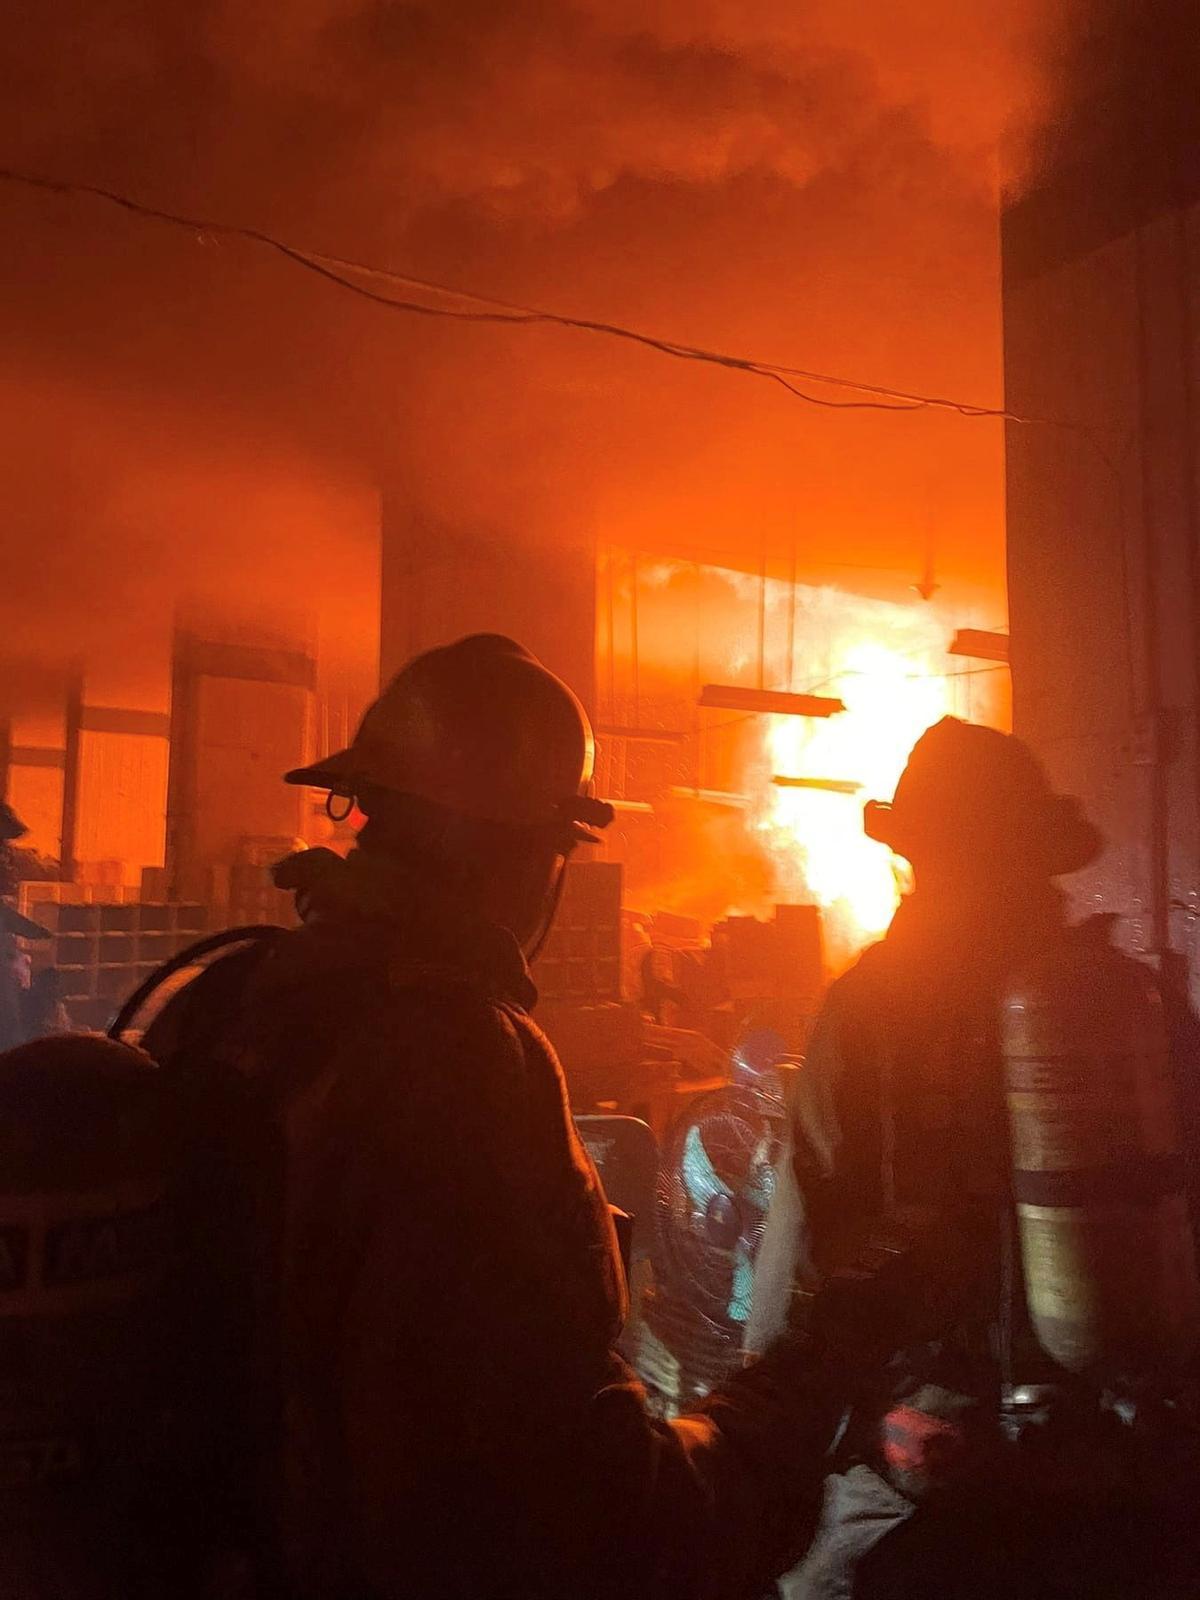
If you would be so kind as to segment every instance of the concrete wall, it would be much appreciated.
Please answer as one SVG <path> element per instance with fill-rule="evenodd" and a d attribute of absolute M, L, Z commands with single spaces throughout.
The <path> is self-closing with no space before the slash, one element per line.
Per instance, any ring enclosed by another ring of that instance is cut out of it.
<path fill-rule="evenodd" d="M 282 774 L 313 757 L 315 661 L 305 650 L 261 642 L 242 628 L 237 639 L 212 640 L 182 630 L 177 639 L 172 700 L 167 839 L 168 885 L 173 898 L 209 901 L 223 896 L 216 874 L 233 868 L 255 841 L 274 841 L 273 856 L 280 856 L 306 831 L 308 792 L 282 783 Z"/>
<path fill-rule="evenodd" d="M 1015 729 L 1039 749 L 1059 786 L 1080 794 L 1111 842 L 1104 859 L 1071 882 L 1078 909 L 1116 912 L 1127 947 L 1153 955 L 1200 1002 L 1200 434 L 1200 163 L 1187 160 L 1195 109 L 1181 99 L 1174 118 L 1167 103 L 1187 82 L 1175 83 L 1166 65 L 1172 36 L 1165 30 L 1136 64 L 1144 77 L 1157 42 L 1164 64 L 1160 92 L 1149 98 L 1138 75 L 1108 95 L 1105 142 L 1072 146 L 1074 165 L 1048 166 L 1042 185 L 1009 211 L 1004 221 L 1006 400 L 1010 409 L 1036 420 L 1007 426 L 1008 553 Z"/>

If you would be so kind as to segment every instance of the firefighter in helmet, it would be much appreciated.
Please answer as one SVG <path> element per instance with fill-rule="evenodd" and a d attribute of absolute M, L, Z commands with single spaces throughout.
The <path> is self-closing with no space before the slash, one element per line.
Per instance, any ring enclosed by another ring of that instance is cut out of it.
<path fill-rule="evenodd" d="M 19 866 L 14 843 L 28 832 L 26 826 L 6 802 L 0 801 L 0 1050 L 13 1048 L 42 1030 L 33 1025 L 29 999 L 31 979 L 28 957 L 23 948 L 23 941 L 47 941 L 50 936 L 41 926 L 20 914 L 13 903 L 19 888 Z"/>
<path fill-rule="evenodd" d="M 896 1355 L 888 1386 L 851 1422 L 827 1488 L 824 1525 L 805 1561 L 780 1586 L 787 1600 L 840 1596 L 983 1593 L 1015 1581 L 997 1550 L 1016 1561 L 1014 1523 L 1003 1508 L 992 1438 L 1002 1382 L 1026 1327 L 1008 1230 L 1008 1142 L 997 1038 L 1005 983 L 1033 954 L 1067 935 L 1063 901 L 1055 880 L 1088 865 L 1100 852 L 1102 840 L 1071 797 L 1054 794 L 1032 751 L 1014 736 L 947 717 L 918 739 L 891 802 L 866 806 L 865 831 L 911 863 L 915 880 L 884 938 L 832 986 L 791 1089 L 791 1139 L 757 1266 L 750 1343 L 762 1346 L 787 1320 L 796 1287 L 830 1269 L 868 1218 L 904 1211 L 957 1216 L 977 1267 L 970 1315 L 943 1331 L 938 1343 Z M 1045 1369 L 1041 1353 L 1029 1347 L 1016 1362 L 1027 1384 Z"/>
<path fill-rule="evenodd" d="M 305 924 L 245 964 L 235 986 L 215 968 L 183 996 L 171 1028 L 147 1033 L 146 1046 L 177 1068 L 199 1047 L 235 1067 L 274 1101 L 283 1189 L 276 1293 L 275 1430 L 263 1453 L 282 1592 L 305 1596 L 570 1597 L 637 1595 L 649 1600 L 756 1600 L 816 1522 L 827 1450 L 858 1372 L 894 1340 L 913 1303 L 886 1275 L 832 1286 L 811 1339 L 785 1341 L 678 1425 L 653 1419 L 638 1384 L 614 1352 L 625 1296 L 610 1214 L 568 1114 L 558 1061 L 528 1014 L 536 995 L 527 964 L 549 927 L 566 861 L 611 815 L 591 794 L 592 734 L 576 696 L 518 644 L 481 634 L 414 658 L 367 712 L 352 747 L 288 776 L 366 814 L 354 851 L 343 861 L 322 850 L 291 858 L 282 875 L 301 901 Z M 247 1384 L 247 1419 L 263 1390 Z"/>
<path fill-rule="evenodd" d="M 947 716 L 918 739 L 890 802 L 869 802 L 864 813 L 865 832 L 910 862 L 914 880 L 883 939 L 832 985 L 811 1035 L 792 1116 L 795 1150 L 784 1168 L 785 1183 L 760 1260 L 752 1336 L 760 1343 L 785 1323 L 793 1283 L 809 1263 L 818 1270 L 837 1256 L 842 1235 L 905 1198 L 927 1199 L 972 1172 L 996 1159 L 987 1129 L 978 1129 L 972 1149 L 947 1148 L 938 1131 L 959 1130 L 962 1102 L 974 1105 L 967 1128 L 984 1107 L 962 1075 L 991 1036 L 1005 980 L 1031 950 L 1060 936 L 1067 924 L 1057 878 L 1081 869 L 1099 854 L 1103 841 L 1072 798 L 1054 794 L 1030 749 L 1014 736 Z M 881 1131 L 882 1105 L 890 1093 L 898 1103 Z"/>

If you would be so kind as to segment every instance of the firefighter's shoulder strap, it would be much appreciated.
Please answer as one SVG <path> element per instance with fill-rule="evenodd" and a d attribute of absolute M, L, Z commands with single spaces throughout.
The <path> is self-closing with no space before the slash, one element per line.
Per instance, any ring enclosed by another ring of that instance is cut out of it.
<path fill-rule="evenodd" d="M 176 1000 L 181 1000 L 191 986 L 222 963 L 241 957 L 234 968 L 221 966 L 222 987 L 228 987 L 236 969 L 239 989 L 265 952 L 287 936 L 288 930 L 275 925 L 255 924 L 235 927 L 209 935 L 191 944 L 154 970 L 124 1003 L 107 1031 L 110 1038 L 120 1042 L 138 1042 L 145 1048 L 147 1036 Z"/>

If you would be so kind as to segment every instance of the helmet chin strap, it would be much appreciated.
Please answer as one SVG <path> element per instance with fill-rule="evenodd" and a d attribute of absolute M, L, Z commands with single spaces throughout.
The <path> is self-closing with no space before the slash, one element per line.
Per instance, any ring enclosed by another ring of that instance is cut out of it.
<path fill-rule="evenodd" d="M 555 876 L 549 893 L 546 898 L 542 920 L 534 935 L 523 947 L 526 961 L 531 965 L 535 962 L 543 949 L 551 931 L 561 901 L 565 880 L 565 869 L 569 853 L 565 853 L 559 857 Z"/>

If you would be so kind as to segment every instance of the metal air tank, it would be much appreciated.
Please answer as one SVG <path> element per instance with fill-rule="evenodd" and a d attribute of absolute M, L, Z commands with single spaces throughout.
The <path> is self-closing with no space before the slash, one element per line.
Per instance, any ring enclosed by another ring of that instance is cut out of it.
<path fill-rule="evenodd" d="M 170 1172 L 170 1101 L 161 1075 L 141 1053 L 99 1037 L 49 1037 L 0 1055 L 0 1450 L 0 1506 L 12 1490 L 33 1489 L 135 1455 L 155 1420 L 157 1367 L 164 1356 L 162 1304 L 172 1241 L 167 1200 Z"/>
<path fill-rule="evenodd" d="M 1160 1368 L 1185 1355 L 1195 1341 L 1200 1306 L 1193 1236 L 1185 1192 L 1179 1130 L 1161 999 L 1148 970 L 1110 945 L 1105 928 L 1090 924 L 1065 936 L 1010 983 L 1002 1008 L 1002 1036 L 1013 1166 L 1013 1186 L 1028 1307 L 1037 1339 L 1054 1361 L 1073 1372 L 1097 1377 L 1128 1375 Z"/>

